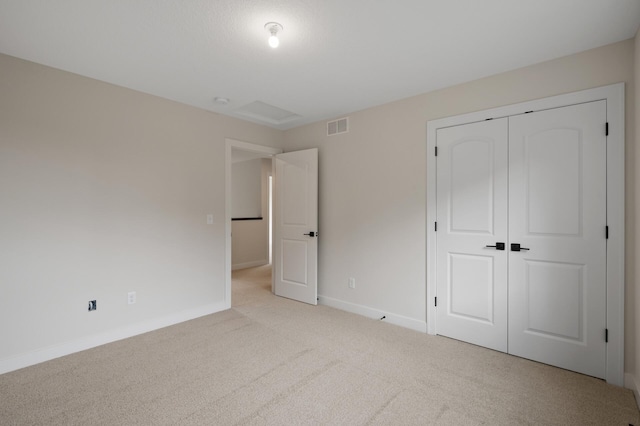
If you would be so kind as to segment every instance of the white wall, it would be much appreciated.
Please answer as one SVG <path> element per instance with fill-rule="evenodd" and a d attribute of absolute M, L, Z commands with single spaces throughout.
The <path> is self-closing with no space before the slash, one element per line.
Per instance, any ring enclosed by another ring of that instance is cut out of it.
<path fill-rule="evenodd" d="M 225 137 L 277 147 L 282 138 L 282 132 L 17 59 L 0 54 L 0 250 L 0 372 L 180 320 L 225 308 Z M 128 291 L 137 291 L 137 304 L 127 305 Z M 97 299 L 98 311 L 87 312 L 87 301 Z M 206 214 L 214 215 L 214 225 L 206 225 Z"/>
<path fill-rule="evenodd" d="M 260 192 L 261 196 L 260 213 L 262 220 L 232 221 L 232 270 L 264 265 L 269 263 L 269 221 L 270 219 L 268 205 L 268 179 L 271 174 L 271 167 L 272 159 L 262 159 L 252 160 L 257 162 L 260 181 Z M 236 165 L 244 163 L 234 163 L 233 168 L 235 171 Z"/>
<path fill-rule="evenodd" d="M 351 114 L 350 133 L 326 137 L 325 121 L 285 131 L 285 151 L 319 147 L 320 184 L 319 241 L 319 292 L 321 300 L 331 300 L 356 311 L 383 314 L 397 323 L 424 323 L 426 319 L 426 124 L 428 120 L 466 113 L 619 82 L 626 82 L 626 148 L 627 152 L 626 173 L 627 231 L 635 229 L 635 158 L 631 154 L 634 149 L 634 78 L 633 73 L 634 39 L 425 94 Z M 626 371 L 634 371 L 636 337 L 630 326 L 635 317 L 636 305 L 634 298 L 635 284 L 636 243 L 631 237 L 626 244 L 627 279 L 626 286 L 625 349 Z M 348 289 L 347 277 L 356 277 L 356 289 Z"/>
<path fill-rule="evenodd" d="M 257 218 L 262 216 L 262 160 L 259 158 L 251 160 L 235 162 L 232 165 L 232 218 Z"/>

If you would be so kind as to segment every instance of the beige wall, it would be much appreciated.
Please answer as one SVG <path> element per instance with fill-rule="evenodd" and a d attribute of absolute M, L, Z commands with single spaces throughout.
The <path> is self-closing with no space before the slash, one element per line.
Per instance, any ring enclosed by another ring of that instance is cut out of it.
<path fill-rule="evenodd" d="M 118 336 L 118 331 L 138 324 L 140 329 L 161 325 L 185 313 L 200 313 L 221 307 L 225 298 L 225 137 L 270 146 L 279 146 L 282 132 L 17 59 L 0 54 L 0 288 L 0 369 L 5 361 L 61 346 L 100 341 L 96 336 Z M 137 304 L 127 306 L 128 291 L 137 291 Z M 97 299 L 98 311 L 87 313 L 87 301 Z M 214 225 L 206 225 L 206 214 L 214 215 Z"/>
<path fill-rule="evenodd" d="M 319 294 L 324 297 L 414 320 L 426 321 L 425 254 L 426 185 L 426 122 L 430 120 L 621 82 L 626 82 L 626 169 L 627 235 L 635 235 L 635 211 L 636 189 L 634 145 L 634 39 L 425 94 L 351 114 L 349 133 L 327 138 L 324 122 L 285 131 L 285 151 L 314 147 L 319 147 L 320 189 Z M 628 238 L 626 244 L 627 259 L 625 337 L 626 372 L 635 371 L 635 272 L 636 247 L 635 238 Z M 348 289 L 347 277 L 356 277 L 356 289 Z"/>
<path fill-rule="evenodd" d="M 628 311 L 626 316 L 628 320 L 625 325 L 626 327 L 627 343 L 634 346 L 626 352 L 626 356 L 634 356 L 627 360 L 625 370 L 632 376 L 635 383 L 636 399 L 640 406 L 640 395 L 637 391 L 640 381 L 638 376 L 640 367 L 640 294 L 640 264 L 638 260 L 637 251 L 640 246 L 640 227 L 636 224 L 640 223 L 640 210 L 638 206 L 640 199 L 640 151 L 637 147 L 640 134 L 640 30 L 635 36 L 634 71 L 635 90 L 627 92 L 634 101 L 636 107 L 633 115 L 627 114 L 629 125 L 633 125 L 634 130 L 633 143 L 629 143 L 627 153 L 629 159 L 633 161 L 632 169 L 627 172 L 628 180 L 635 183 L 627 190 L 634 190 L 634 197 L 628 201 L 627 210 L 627 234 L 628 242 L 627 246 L 632 245 L 634 251 L 627 254 L 627 288 L 626 297 Z"/>
<path fill-rule="evenodd" d="M 233 155 L 232 153 L 231 190 L 231 214 L 232 218 L 254 218 L 262 216 L 262 172 L 262 159 L 258 158 L 250 160 L 233 162 Z"/>

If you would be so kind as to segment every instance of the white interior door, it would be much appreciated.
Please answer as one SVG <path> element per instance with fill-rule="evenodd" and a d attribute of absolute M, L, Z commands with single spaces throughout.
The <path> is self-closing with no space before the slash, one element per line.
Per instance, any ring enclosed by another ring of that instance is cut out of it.
<path fill-rule="evenodd" d="M 606 348 L 605 339 L 606 317 L 606 101 L 594 102 L 511 117 L 509 123 L 510 152 L 509 157 L 509 241 L 527 249 L 509 252 L 509 353 L 601 378 L 605 378 Z"/>
<path fill-rule="evenodd" d="M 275 187 L 274 196 L 274 243 L 273 260 L 275 294 L 284 297 L 315 305 L 317 304 L 317 270 L 318 220 L 317 210 L 318 206 L 318 149 L 311 149 L 275 155 L 274 180 Z"/>
<path fill-rule="evenodd" d="M 438 129 L 436 171 L 437 230 L 436 235 L 437 333 L 479 345 L 601 378 L 606 376 L 606 255 L 606 101 L 597 101 L 492 120 Z M 504 251 L 497 245 L 506 242 Z"/>
<path fill-rule="evenodd" d="M 505 249 L 507 241 L 507 142 L 507 118 L 440 129 L 437 133 L 437 297 L 437 330 L 439 334 L 501 351 L 507 351 L 507 253 Z"/>

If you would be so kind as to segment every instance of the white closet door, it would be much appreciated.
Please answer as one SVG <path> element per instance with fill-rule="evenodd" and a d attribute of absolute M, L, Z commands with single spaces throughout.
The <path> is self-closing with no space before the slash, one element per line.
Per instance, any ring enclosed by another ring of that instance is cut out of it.
<path fill-rule="evenodd" d="M 594 102 L 511 117 L 509 123 L 509 244 L 518 244 L 528 250 L 509 251 L 509 353 L 601 378 L 605 378 L 606 278 L 606 140 L 605 134 L 606 101 Z"/>
<path fill-rule="evenodd" d="M 446 336 L 501 351 L 507 351 L 507 264 L 508 252 L 494 246 L 507 242 L 507 118 L 441 129 L 437 133 L 437 317 L 437 333 Z"/>

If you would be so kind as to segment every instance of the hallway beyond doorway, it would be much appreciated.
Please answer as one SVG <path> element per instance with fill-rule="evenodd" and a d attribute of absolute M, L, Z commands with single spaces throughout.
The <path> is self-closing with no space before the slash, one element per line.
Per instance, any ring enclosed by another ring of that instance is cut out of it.
<path fill-rule="evenodd" d="M 271 293 L 272 269 L 271 264 L 238 270 L 232 272 L 232 307 L 236 308 L 240 306 L 254 304 L 264 304 L 270 297 L 276 297 Z"/>

